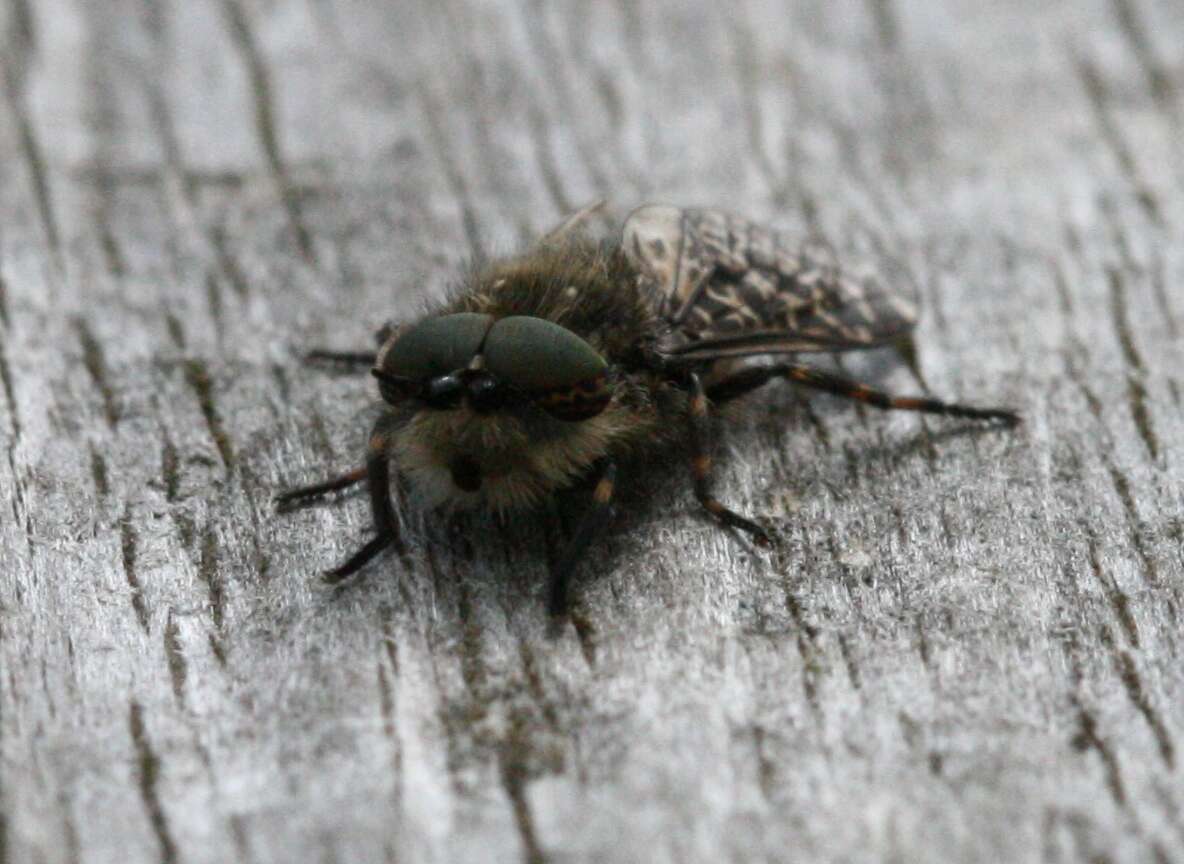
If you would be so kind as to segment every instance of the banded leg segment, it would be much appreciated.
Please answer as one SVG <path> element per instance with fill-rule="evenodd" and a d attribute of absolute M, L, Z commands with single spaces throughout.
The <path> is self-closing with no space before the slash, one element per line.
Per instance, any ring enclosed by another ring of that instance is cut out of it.
<path fill-rule="evenodd" d="M 383 416 L 375 424 L 368 445 L 366 469 L 366 475 L 376 536 L 339 566 L 325 573 L 322 579 L 329 584 L 339 583 L 355 573 L 388 546 L 394 545 L 399 552 L 404 551 L 391 498 L 388 447 L 389 432 L 388 428 L 389 418 Z"/>
<path fill-rule="evenodd" d="M 711 494 L 710 485 L 712 458 L 709 451 L 708 430 L 708 398 L 700 377 L 693 372 L 690 376 L 691 383 L 690 418 L 692 467 L 695 495 L 704 508 L 721 524 L 748 532 L 756 544 L 766 548 L 772 544 L 765 530 L 751 520 L 729 509 Z"/>
<path fill-rule="evenodd" d="M 611 518 L 617 471 L 616 463 L 608 462 L 601 469 L 589 507 L 582 516 L 575 535 L 568 541 L 551 572 L 548 589 L 548 611 L 554 618 L 566 614 L 569 606 L 569 587 L 572 574 L 589 547 L 601 538 Z"/>
<path fill-rule="evenodd" d="M 902 410 L 963 418 L 998 421 L 1007 426 L 1014 426 L 1020 422 L 1019 414 L 1011 410 L 998 408 L 981 408 L 954 403 L 949 403 L 927 397 L 895 396 L 845 377 L 807 366 L 796 364 L 779 363 L 769 366 L 748 367 L 713 384 L 707 392 L 712 401 L 723 402 L 742 396 L 778 377 L 806 386 L 887 410 Z"/>

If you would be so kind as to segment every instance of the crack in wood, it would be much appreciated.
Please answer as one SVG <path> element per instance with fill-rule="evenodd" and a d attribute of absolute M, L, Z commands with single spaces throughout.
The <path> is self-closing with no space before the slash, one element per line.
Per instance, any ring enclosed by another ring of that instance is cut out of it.
<path fill-rule="evenodd" d="M 1087 537 L 1088 556 L 1092 572 L 1100 585 L 1119 624 L 1131 645 L 1137 649 L 1140 647 L 1139 631 L 1131 608 L 1130 599 L 1119 587 L 1114 577 L 1102 565 L 1097 535 L 1091 526 L 1083 521 L 1079 525 Z"/>
<path fill-rule="evenodd" d="M 174 344 L 178 349 L 183 351 L 186 347 L 186 338 L 183 326 L 177 316 L 170 312 L 165 312 L 164 318 L 168 333 Z"/>
<path fill-rule="evenodd" d="M 1128 371 L 1126 375 L 1128 396 L 1135 425 L 1153 460 L 1158 460 L 1160 455 L 1160 444 L 1150 417 L 1148 406 L 1148 395 L 1144 381 L 1147 371 L 1139 351 L 1135 346 L 1128 315 L 1128 301 L 1125 281 L 1116 268 L 1110 267 L 1107 271 L 1107 279 L 1110 291 L 1110 304 L 1111 318 Z"/>
<path fill-rule="evenodd" d="M 862 679 L 860 670 L 856 661 L 854 651 L 847 636 L 842 633 L 838 633 L 838 643 L 850 683 L 855 691 L 860 691 L 862 688 Z"/>
<path fill-rule="evenodd" d="M 1174 771 L 1176 763 L 1175 754 L 1175 747 L 1166 723 L 1152 703 L 1145 689 L 1134 658 L 1130 651 L 1123 649 L 1115 652 L 1115 657 L 1124 686 L 1132 703 L 1143 717 L 1152 733 L 1163 761 L 1168 769 Z"/>
<path fill-rule="evenodd" d="M 793 591 L 793 587 L 787 582 L 784 587 L 784 605 L 795 626 L 794 636 L 796 649 L 802 664 L 801 673 L 802 688 L 812 712 L 817 717 L 821 717 L 821 707 L 818 694 L 816 677 L 818 673 L 817 660 L 820 649 L 816 641 L 818 634 L 817 628 L 805 621 L 804 612 L 801 602 Z"/>
<path fill-rule="evenodd" d="M 69 793 L 63 790 L 59 798 L 59 807 L 62 812 L 62 833 L 66 851 L 66 860 L 71 864 L 79 864 L 82 859 L 80 838 Z M 5 864 L 6 859 L 0 849 L 0 864 Z"/>
<path fill-rule="evenodd" d="M 163 54 L 168 48 L 157 5 L 150 0 L 145 0 L 145 20 L 156 51 L 153 62 L 158 74 L 142 78 L 152 127 L 160 144 L 164 157 L 164 167 L 143 172 L 143 181 L 163 186 L 164 196 L 176 212 L 175 221 L 192 236 L 199 247 L 214 259 L 214 264 L 242 301 L 249 295 L 249 284 L 228 247 L 224 227 L 218 223 L 203 227 L 197 215 L 199 186 L 207 185 L 224 185 L 236 190 L 247 181 L 241 172 L 211 174 L 186 165 L 170 107 L 160 82 L 171 60 Z M 220 339 L 223 331 L 222 300 L 217 276 L 207 271 L 205 278 L 206 298 L 216 333 Z"/>
<path fill-rule="evenodd" d="M 8 49 L 21 57 L 21 69 L 26 68 L 29 60 L 36 52 L 38 47 L 37 32 L 31 7 L 28 0 L 9 0 L 9 17 L 7 23 Z"/>
<path fill-rule="evenodd" d="M 1132 545 L 1143 566 L 1142 571 L 1149 586 L 1158 589 L 1163 589 L 1164 585 L 1160 575 L 1158 566 L 1143 538 L 1143 531 L 1129 480 L 1107 455 L 1105 459 L 1106 467 L 1125 514 Z M 1168 598 L 1167 607 L 1173 621 L 1177 620 L 1177 612 L 1175 600 Z"/>
<path fill-rule="evenodd" d="M 102 401 L 104 415 L 109 427 L 115 427 L 121 415 L 116 403 L 113 390 L 108 380 L 108 371 L 102 347 L 91 331 L 85 319 L 78 317 L 74 319 L 74 327 L 83 352 L 84 365 Z"/>
<path fill-rule="evenodd" d="M 1077 72 L 1086 94 L 1101 136 L 1118 165 L 1121 173 L 1131 188 L 1136 202 L 1150 221 L 1161 227 L 1165 224 L 1158 200 L 1142 176 L 1128 142 L 1111 114 L 1108 94 L 1100 73 L 1094 64 L 1087 58 L 1077 57 Z"/>
<path fill-rule="evenodd" d="M 223 303 L 219 281 L 213 272 L 208 272 L 204 280 L 206 303 L 217 339 L 221 343 L 224 328 L 223 317 Z M 241 290 L 246 290 L 245 286 L 239 286 Z"/>
<path fill-rule="evenodd" d="M 180 483 L 180 477 L 178 453 L 174 444 L 168 434 L 162 430 L 161 454 L 160 458 L 161 472 L 167 501 L 174 504 L 178 499 Z"/>
<path fill-rule="evenodd" d="M 1083 706 L 1079 698 L 1075 693 L 1071 698 L 1077 710 L 1078 731 L 1073 740 L 1074 746 L 1080 751 L 1094 750 L 1102 762 L 1106 777 L 1106 786 L 1111 796 L 1119 807 L 1124 810 L 1128 810 L 1128 799 L 1117 757 L 1110 745 L 1098 733 L 1096 717 Z"/>
<path fill-rule="evenodd" d="M 84 66 L 89 85 L 88 101 L 91 106 L 88 118 L 89 133 L 96 140 L 92 160 L 87 170 L 95 196 L 89 208 L 89 213 L 100 254 L 107 272 L 117 280 L 127 274 L 127 262 L 116 236 L 112 216 L 116 184 L 110 173 L 113 144 L 111 131 L 118 127 L 118 115 L 113 94 L 114 84 L 104 59 L 112 50 L 109 33 L 102 23 L 93 20 L 87 23 L 99 33 L 86 41 Z"/>
<path fill-rule="evenodd" d="M 468 244 L 471 259 L 475 262 L 485 261 L 487 257 L 481 238 L 479 226 L 466 181 L 456 162 L 443 125 L 442 110 L 426 83 L 418 81 L 416 89 L 432 152 L 436 155 L 439 160 L 446 180 L 459 209 L 464 233 Z"/>
<path fill-rule="evenodd" d="M 589 144 L 583 131 L 585 111 L 566 112 L 553 106 L 592 105 L 586 96 L 577 95 L 568 74 L 576 60 L 571 51 L 562 49 L 551 36 L 548 25 L 548 12 L 553 6 L 543 0 L 528 0 L 534 25 L 525 29 L 535 49 L 526 55 L 540 58 L 547 84 L 545 89 L 532 88 L 532 95 L 543 93 L 555 93 L 549 116 L 568 116 L 573 145 L 591 181 L 597 197 L 603 197 L 616 185 L 610 181 L 597 154 L 603 147 Z M 532 99 L 530 106 L 532 132 L 535 139 L 535 148 L 541 148 L 546 138 L 546 121 L 537 99 Z M 546 184 L 549 158 L 540 149 L 536 156 Z M 550 161 L 550 168 L 557 188 L 562 192 L 559 182 L 559 173 Z M 577 208 L 570 202 L 561 207 L 561 212 L 568 213 Z M 565 194 L 555 198 L 555 190 L 548 191 L 557 203 L 567 200 Z M 622 153 L 617 161 L 623 165 L 627 157 Z M 580 76 L 582 81 L 589 77 L 586 73 Z"/>
<path fill-rule="evenodd" d="M 1164 115 L 1171 118 L 1179 125 L 1181 119 L 1176 88 L 1171 76 L 1157 55 L 1146 28 L 1133 0 L 1112 0 L 1111 4 L 1120 31 L 1147 78 L 1152 97 Z"/>
<path fill-rule="evenodd" d="M 563 187 L 563 182 L 548 146 L 548 130 L 545 116 L 535 103 L 528 108 L 528 125 L 532 147 L 532 151 L 543 185 L 557 212 L 561 214 L 571 213 L 577 209 Z"/>
<path fill-rule="evenodd" d="M 179 859 L 177 845 L 172 836 L 159 792 L 160 770 L 160 760 L 153 749 L 144 724 L 142 706 L 134 699 L 130 704 L 128 725 L 130 734 L 137 756 L 137 772 L 141 798 L 160 849 L 162 864 L 175 864 Z"/>
<path fill-rule="evenodd" d="M 226 592 L 224 579 L 220 571 L 220 553 L 218 539 L 212 526 L 207 525 L 203 534 L 198 569 L 199 576 L 206 587 L 214 626 L 219 634 L 223 631 L 225 620 Z"/>
<path fill-rule="evenodd" d="M 106 498 L 110 492 L 109 477 L 106 462 L 99 450 L 92 443 L 89 447 L 91 476 L 97 497 L 101 500 Z"/>
<path fill-rule="evenodd" d="M 1159 568 L 1144 540 L 1142 526 L 1131 488 L 1131 483 L 1113 459 L 1113 445 L 1101 448 L 1100 457 L 1118 497 L 1125 515 L 1131 544 L 1142 565 L 1141 571 L 1147 584 L 1159 591 L 1166 589 L 1159 574 Z M 1072 351 L 1065 359 L 1069 377 L 1084 397 L 1088 408 L 1095 421 L 1108 438 L 1112 437 L 1104 416 L 1104 406 L 1102 400 L 1096 395 L 1078 366 L 1076 355 L 1085 352 L 1085 347 L 1071 330 L 1069 340 Z M 1178 590 L 1173 590 L 1164 603 L 1172 621 L 1178 620 Z M 1068 292 L 1059 268 L 1054 271 L 1056 284 L 1059 292 Z M 1072 306 L 1067 293 L 1063 293 L 1062 306 L 1067 314 L 1072 312 Z"/>
<path fill-rule="evenodd" d="M 6 331 L 11 329 L 11 321 L 8 302 L 8 286 L 2 272 L 0 272 L 0 324 Z"/>
<path fill-rule="evenodd" d="M 12 494 L 10 506 L 14 524 L 23 524 L 25 529 L 26 549 L 31 552 L 33 545 L 32 540 L 30 515 L 26 508 L 22 481 L 18 475 L 15 456 L 15 440 L 8 444 L 6 452 L 9 475 L 12 479 L 11 488 Z"/>
<path fill-rule="evenodd" d="M 55 211 L 47 166 L 41 145 L 25 102 L 24 75 L 21 65 L 25 60 L 25 51 L 13 51 L 0 58 L 3 89 L 7 95 L 8 112 L 16 132 L 19 152 L 27 170 L 33 194 L 33 200 L 51 257 L 60 272 L 64 271 L 59 225 Z M 24 8 L 24 2 L 16 2 L 16 8 Z M 18 15 L 17 33 L 20 29 Z"/>
<path fill-rule="evenodd" d="M 307 263 L 315 267 L 317 263 L 310 231 L 305 224 L 300 197 L 293 183 L 282 155 L 270 71 L 256 39 L 250 19 L 239 0 L 222 0 L 222 6 L 233 37 L 233 42 L 247 71 L 251 86 L 256 132 L 270 172 L 279 194 L 300 253 Z"/>
<path fill-rule="evenodd" d="M 757 52 L 753 43 L 753 35 L 748 21 L 737 18 L 727 30 L 731 45 L 730 56 L 737 83 L 737 98 L 742 112 L 745 137 L 749 152 L 765 180 L 775 202 L 784 204 L 788 199 L 785 180 L 763 145 L 764 130 L 758 101 L 760 75 L 756 64 Z"/>
<path fill-rule="evenodd" d="M 877 37 L 882 49 L 888 53 L 896 53 L 901 47 L 900 27 L 897 10 L 892 0 L 866 0 L 874 24 Z"/>
<path fill-rule="evenodd" d="M 207 364 L 202 360 L 188 360 L 183 363 L 185 378 L 197 398 L 201 412 L 210 435 L 215 444 L 223 464 L 229 473 L 233 470 L 235 462 L 234 450 L 214 400 L 214 392 Z"/>
<path fill-rule="evenodd" d="M 150 629 L 150 618 L 142 587 L 136 567 L 138 554 L 137 546 L 138 540 L 133 524 L 130 502 L 125 507 L 120 523 L 120 543 L 123 568 L 130 591 L 130 602 L 142 631 L 148 633 Z"/>
<path fill-rule="evenodd" d="M 1170 336 L 1177 339 L 1180 335 L 1180 326 L 1168 297 L 1163 255 L 1155 255 L 1153 266 L 1150 269 L 1150 279 L 1152 290 L 1161 318 L 1167 329 Z"/>
<path fill-rule="evenodd" d="M 174 610 L 170 607 L 167 614 L 163 638 L 163 642 L 173 694 L 179 708 L 183 711 L 187 710 L 185 687 L 188 671 L 188 667 Z"/>
<path fill-rule="evenodd" d="M 11 451 L 20 440 L 22 432 L 21 420 L 15 393 L 11 370 L 7 358 L 4 344 L 0 344 L 0 382 L 10 414 L 10 424 L 13 436 L 9 446 L 11 462 Z"/>
<path fill-rule="evenodd" d="M 377 664 L 377 680 L 383 733 L 390 743 L 391 748 L 390 761 L 394 805 L 397 810 L 403 800 L 403 750 L 395 723 L 395 699 L 392 685 L 384 664 L 380 658 Z M 388 655 L 388 662 L 392 649 L 389 644 L 389 640 L 384 639 Z M 392 666 L 392 674 L 397 675 L 397 669 Z"/>
<path fill-rule="evenodd" d="M 217 265 L 240 300 L 246 299 L 250 292 L 250 284 L 230 249 L 224 225 L 214 224 L 208 228 L 208 237 L 214 249 Z M 221 331 L 222 315 L 222 303 L 216 279 L 209 275 L 207 279 L 208 301 L 213 318 Z"/>
<path fill-rule="evenodd" d="M 529 191 L 518 183 L 510 183 L 507 163 L 516 160 L 516 156 L 505 152 L 505 148 L 495 142 L 490 130 L 495 126 L 494 117 L 483 111 L 470 122 L 470 129 L 475 138 L 474 147 L 494 197 L 502 201 L 520 201 L 529 197 Z M 496 96 L 490 94 L 486 97 L 490 75 L 481 65 L 478 52 L 473 52 L 466 65 L 465 84 L 470 93 L 482 93 L 482 104 L 496 102 Z M 537 235 L 526 210 L 518 207 L 508 208 L 504 216 L 513 221 L 517 241 L 524 249 L 532 243 Z"/>
<path fill-rule="evenodd" d="M 228 669 L 228 658 L 221 640 L 216 633 L 212 632 L 208 634 L 208 642 L 211 652 L 219 666 L 224 670 Z"/>

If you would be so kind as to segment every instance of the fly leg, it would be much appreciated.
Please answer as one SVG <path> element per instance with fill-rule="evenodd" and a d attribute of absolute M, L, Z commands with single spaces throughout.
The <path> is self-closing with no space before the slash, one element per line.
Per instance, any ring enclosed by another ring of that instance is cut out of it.
<path fill-rule="evenodd" d="M 756 544 L 763 547 L 772 545 L 765 530 L 751 520 L 729 509 L 710 493 L 710 478 L 712 463 L 707 436 L 708 428 L 708 396 L 698 375 L 693 372 L 690 376 L 692 389 L 690 406 L 691 453 L 695 495 L 704 508 L 722 525 L 739 529 L 749 533 Z"/>
<path fill-rule="evenodd" d="M 289 510 L 305 501 L 364 482 L 368 484 L 374 526 L 377 534 L 345 562 L 323 575 L 326 582 L 337 583 L 356 572 L 387 546 L 392 544 L 402 553 L 403 544 L 399 534 L 390 492 L 390 474 L 388 450 L 390 418 L 382 417 L 376 422 L 369 440 L 366 465 L 319 483 L 292 489 L 277 495 L 274 500 L 279 511 Z"/>
<path fill-rule="evenodd" d="M 314 348 L 305 354 L 303 359 L 306 364 L 330 367 L 344 367 L 356 372 L 367 371 L 375 366 L 376 350 L 340 351 L 322 348 Z M 394 322 L 387 322 L 375 333 L 375 340 L 376 346 L 381 347 L 395 330 Z"/>
<path fill-rule="evenodd" d="M 354 486 L 366 480 L 369 471 L 365 465 L 318 483 L 291 489 L 277 495 L 273 499 L 277 509 L 282 512 L 296 508 L 312 499 L 321 497 L 329 493 Z"/>
<path fill-rule="evenodd" d="M 376 421 L 368 443 L 366 467 L 366 475 L 376 536 L 339 566 L 326 572 L 323 578 L 327 583 L 334 584 L 342 581 L 355 573 L 388 546 L 393 546 L 401 553 L 405 550 L 399 531 L 391 498 L 389 457 L 390 417 L 383 416 Z"/>
<path fill-rule="evenodd" d="M 887 410 L 902 410 L 956 417 L 994 421 L 1009 427 L 1017 425 L 1020 421 L 1018 413 L 1009 409 L 995 408 L 982 408 L 942 401 L 927 397 L 895 396 L 842 376 L 799 364 L 778 363 L 770 366 L 757 366 L 745 368 L 713 384 L 707 391 L 708 397 L 717 402 L 725 402 L 743 395 L 778 377 L 806 386 Z"/>
<path fill-rule="evenodd" d="M 551 571 L 548 589 L 548 611 L 554 617 L 564 616 L 569 609 L 569 587 L 572 574 L 589 547 L 601 538 L 610 521 L 617 470 L 615 463 L 607 462 L 601 469 L 592 496 L 591 503 L 581 517 L 576 533 L 566 544 Z"/>
<path fill-rule="evenodd" d="M 308 351 L 303 358 L 305 363 L 312 365 L 342 367 L 347 367 L 354 371 L 366 371 L 374 366 L 375 352 L 351 351 L 337 351 L 319 348 Z"/>

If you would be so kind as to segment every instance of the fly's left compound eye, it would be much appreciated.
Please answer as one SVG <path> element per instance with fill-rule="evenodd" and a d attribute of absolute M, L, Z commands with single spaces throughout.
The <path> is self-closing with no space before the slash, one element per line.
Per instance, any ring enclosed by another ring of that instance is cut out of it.
<path fill-rule="evenodd" d="M 563 327 L 547 320 L 525 316 L 512 316 L 498 320 L 488 332 L 483 349 L 486 369 L 496 378 L 531 396 L 539 407 L 558 419 L 572 421 L 588 419 L 602 412 L 612 397 L 607 385 L 607 363 L 585 340 Z"/>

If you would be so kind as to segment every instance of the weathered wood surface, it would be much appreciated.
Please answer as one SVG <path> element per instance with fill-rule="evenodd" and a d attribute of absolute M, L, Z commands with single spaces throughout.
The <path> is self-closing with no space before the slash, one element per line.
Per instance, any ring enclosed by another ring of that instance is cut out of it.
<path fill-rule="evenodd" d="M 253 861 L 1184 860 L 1182 621 L 1184 306 L 1184 17 L 1176 0 L 743 3 L 453 2 L 10 0 L 4 4 L 0 170 L 0 862 Z M 782 539 L 778 554 L 759 554 L 701 519 L 685 485 L 672 482 L 649 508 L 626 508 L 580 590 L 576 627 L 549 641 L 542 611 L 543 535 L 482 529 L 466 537 L 414 516 L 410 567 L 391 557 L 338 595 L 319 589 L 314 574 L 357 546 L 368 525 L 364 499 L 276 518 L 271 493 L 358 462 L 374 400 L 369 382 L 300 368 L 304 345 L 363 346 L 383 319 L 411 314 L 477 249 L 510 249 L 579 204 L 604 195 L 623 207 L 649 199 L 724 206 L 829 240 L 846 254 L 887 251 L 926 301 L 914 372 L 887 353 L 843 362 L 893 388 L 1019 406 L 1028 422 L 1013 434 L 864 410 L 770 386 L 721 443 L 720 495 L 744 511 L 767 514 Z"/>

